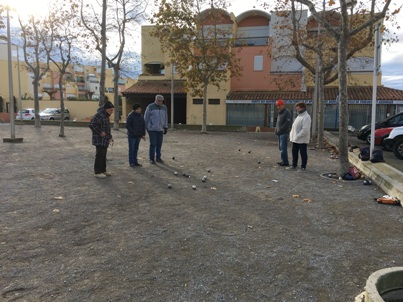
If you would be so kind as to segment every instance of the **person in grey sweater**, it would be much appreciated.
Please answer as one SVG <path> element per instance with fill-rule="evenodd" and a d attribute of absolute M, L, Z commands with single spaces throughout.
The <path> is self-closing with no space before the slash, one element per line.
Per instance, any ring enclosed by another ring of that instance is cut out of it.
<path fill-rule="evenodd" d="M 307 164 L 308 159 L 307 150 L 307 146 L 310 140 L 311 119 L 310 115 L 306 112 L 306 103 L 300 102 L 295 105 L 298 115 L 294 122 L 293 121 L 292 128 L 290 134 L 290 140 L 292 143 L 292 165 L 286 169 L 292 170 L 296 170 L 298 161 L 298 155 L 300 152 L 301 158 L 301 167 L 300 171 L 305 171 Z"/>
<path fill-rule="evenodd" d="M 291 112 L 285 108 L 285 104 L 283 100 L 276 100 L 276 106 L 278 109 L 278 113 L 275 131 L 278 139 L 278 144 L 280 152 L 281 161 L 277 163 L 281 166 L 289 166 L 288 153 L 288 140 L 292 122 L 291 117 Z"/>
<path fill-rule="evenodd" d="M 161 158 L 161 152 L 163 140 L 163 135 L 167 134 L 168 128 L 168 120 L 167 107 L 163 104 L 164 98 L 162 95 L 155 95 L 155 102 L 148 105 L 146 109 L 144 117 L 146 129 L 149 135 L 150 144 L 149 151 L 149 159 L 151 164 L 160 163 L 164 162 Z"/>

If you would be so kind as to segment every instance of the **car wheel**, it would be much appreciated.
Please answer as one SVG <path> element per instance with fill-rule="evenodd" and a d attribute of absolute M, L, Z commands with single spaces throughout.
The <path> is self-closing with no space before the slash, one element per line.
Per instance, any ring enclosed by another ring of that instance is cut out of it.
<path fill-rule="evenodd" d="M 394 143 L 393 148 L 394 155 L 399 159 L 403 159 L 403 138 L 400 138 Z"/>
<path fill-rule="evenodd" d="M 54 118 L 49 118 L 49 120 L 54 120 Z"/>
<path fill-rule="evenodd" d="M 34 118 L 34 117 L 30 119 L 32 120 L 36 119 Z"/>
<path fill-rule="evenodd" d="M 68 116 L 67 118 L 66 116 L 65 120 L 69 120 Z"/>
<path fill-rule="evenodd" d="M 366 135 L 366 142 L 370 144 L 371 142 L 371 132 L 369 131 Z"/>

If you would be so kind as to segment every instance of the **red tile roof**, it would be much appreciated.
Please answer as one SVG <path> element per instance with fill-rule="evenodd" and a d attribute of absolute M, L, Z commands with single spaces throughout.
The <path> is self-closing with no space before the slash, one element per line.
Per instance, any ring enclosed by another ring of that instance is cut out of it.
<path fill-rule="evenodd" d="M 123 96 L 134 94 L 171 94 L 171 80 L 140 80 L 134 84 L 130 87 L 122 92 Z M 186 94 L 185 85 L 185 81 L 175 80 L 174 83 L 174 94 Z"/>
<path fill-rule="evenodd" d="M 306 92 L 298 91 L 232 91 L 227 95 L 227 100 L 272 100 L 274 101 L 278 99 L 289 100 L 313 100 L 314 92 L 313 87 L 308 87 Z M 348 100 L 372 100 L 372 86 L 356 86 L 348 88 Z M 389 100 L 393 101 L 396 100 L 403 101 L 403 90 L 394 89 L 382 86 L 377 86 L 377 100 Z M 338 87 L 325 87 L 325 100 L 335 100 L 338 94 Z"/>

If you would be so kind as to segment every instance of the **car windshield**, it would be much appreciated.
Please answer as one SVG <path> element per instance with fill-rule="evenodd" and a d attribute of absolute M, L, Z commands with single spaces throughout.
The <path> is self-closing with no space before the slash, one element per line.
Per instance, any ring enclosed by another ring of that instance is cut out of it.
<path fill-rule="evenodd" d="M 46 108 L 46 109 L 41 112 L 43 113 L 53 113 L 58 109 L 50 108 Z"/>

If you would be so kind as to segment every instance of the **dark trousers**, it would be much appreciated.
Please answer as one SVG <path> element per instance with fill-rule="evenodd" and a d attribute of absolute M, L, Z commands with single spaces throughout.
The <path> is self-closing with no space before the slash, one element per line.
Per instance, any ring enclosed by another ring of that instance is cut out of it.
<path fill-rule="evenodd" d="M 161 149 L 163 141 L 163 131 L 148 131 L 150 143 L 149 154 L 149 159 L 151 160 L 155 160 L 155 156 L 157 160 L 161 158 Z"/>
<path fill-rule="evenodd" d="M 308 159 L 307 150 L 307 144 L 303 144 L 293 143 L 292 148 L 292 158 L 293 164 L 291 164 L 295 167 L 297 167 L 298 159 L 298 155 L 300 152 L 301 158 L 301 168 L 306 168 L 307 163 Z"/>
<path fill-rule="evenodd" d="M 96 153 L 94 166 L 94 170 L 95 174 L 98 174 L 106 172 L 106 163 L 107 147 L 97 146 L 96 147 Z"/>
<path fill-rule="evenodd" d="M 288 154 L 288 149 L 287 151 L 288 146 L 288 142 L 289 134 L 287 133 L 279 135 L 278 136 L 278 144 L 280 152 L 281 157 L 281 161 L 285 164 L 289 165 Z"/>
<path fill-rule="evenodd" d="M 128 138 L 128 143 L 129 149 L 128 153 L 129 163 L 131 166 L 138 163 L 137 155 L 141 138 L 142 137 L 134 137 L 129 135 Z"/>

